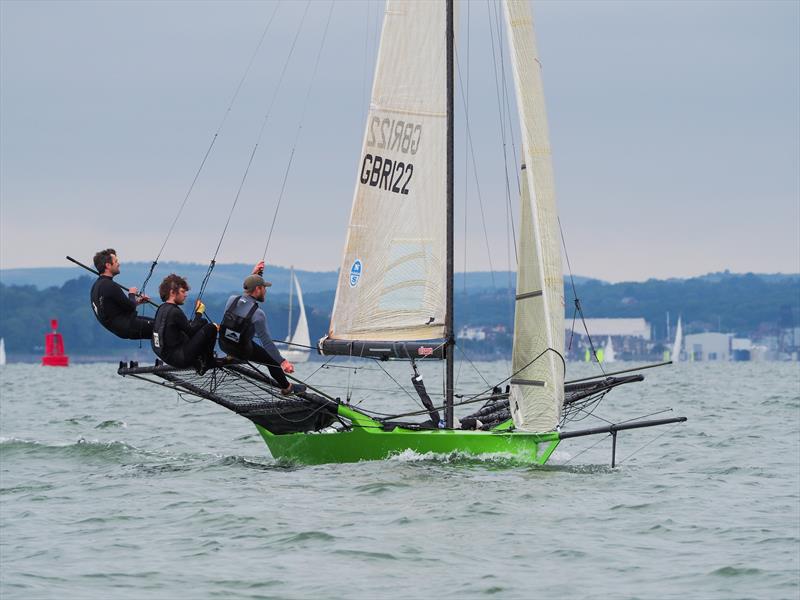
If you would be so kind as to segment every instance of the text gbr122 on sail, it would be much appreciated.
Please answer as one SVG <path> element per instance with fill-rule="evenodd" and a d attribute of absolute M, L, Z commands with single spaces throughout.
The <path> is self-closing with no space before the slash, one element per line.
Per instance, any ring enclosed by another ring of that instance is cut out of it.
<path fill-rule="evenodd" d="M 417 123 L 374 116 L 371 120 L 368 131 L 366 144 L 368 148 L 377 148 L 409 155 L 415 155 L 418 151 L 421 137 L 422 125 Z M 411 162 L 395 160 L 376 154 L 366 153 L 362 161 L 360 176 L 360 182 L 365 185 L 404 195 L 409 194 L 409 185 L 415 168 Z"/>

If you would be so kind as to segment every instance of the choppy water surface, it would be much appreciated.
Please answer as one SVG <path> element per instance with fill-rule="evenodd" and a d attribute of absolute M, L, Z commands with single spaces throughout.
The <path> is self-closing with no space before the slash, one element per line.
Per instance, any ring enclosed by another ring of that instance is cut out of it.
<path fill-rule="evenodd" d="M 800 371 L 797 364 L 738 364 L 682 364 L 647 372 L 647 381 L 613 391 L 596 412 L 608 420 L 622 420 L 671 407 L 691 420 L 683 425 L 619 434 L 618 469 L 609 468 L 610 441 L 591 438 L 564 441 L 548 468 L 521 466 L 503 458 L 484 461 L 459 457 L 404 455 L 388 461 L 306 467 L 275 462 L 249 422 L 207 402 L 188 404 L 170 391 L 116 376 L 114 365 L 83 365 L 61 370 L 14 364 L 0 369 L 2 400 L 0 407 L 0 597 L 10 598 L 194 598 L 419 597 L 468 598 L 492 595 L 505 598 L 797 598 L 800 590 Z M 411 406 L 405 395 L 379 371 L 324 370 L 313 378 L 345 394 L 347 382 L 371 389 L 353 394 L 373 407 Z M 505 363 L 478 365 L 490 382 L 507 375 Z M 464 365 L 460 384 L 475 391 L 483 382 Z M 391 365 L 397 380 L 408 382 L 407 365 Z M 587 374 L 590 365 L 569 365 L 572 378 Z M 298 369 L 307 375 L 320 365 L 312 362 Z M 429 388 L 436 389 L 436 373 L 429 374 Z M 589 418 L 582 427 L 602 424 Z"/>

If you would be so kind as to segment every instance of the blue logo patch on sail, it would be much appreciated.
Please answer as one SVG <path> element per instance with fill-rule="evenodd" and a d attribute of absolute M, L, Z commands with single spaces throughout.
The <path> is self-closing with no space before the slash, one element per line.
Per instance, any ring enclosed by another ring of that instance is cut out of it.
<path fill-rule="evenodd" d="M 349 281 L 350 287 L 355 287 L 359 281 L 362 271 L 362 264 L 360 260 L 356 259 L 352 265 L 350 271 L 350 277 Z"/>

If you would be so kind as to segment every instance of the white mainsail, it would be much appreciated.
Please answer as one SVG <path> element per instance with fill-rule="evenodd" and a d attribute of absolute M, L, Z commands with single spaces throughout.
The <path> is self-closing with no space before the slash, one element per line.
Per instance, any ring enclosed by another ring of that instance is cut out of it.
<path fill-rule="evenodd" d="M 604 348 L 604 356 L 603 363 L 611 363 L 616 362 L 615 352 L 611 336 L 608 336 L 606 344 Z"/>
<path fill-rule="evenodd" d="M 675 362 L 680 361 L 680 356 L 682 348 L 683 341 L 682 326 L 681 317 L 679 316 L 675 334 L 675 338 L 671 352 L 670 359 Z"/>
<path fill-rule="evenodd" d="M 327 340 L 396 342 L 441 339 L 445 337 L 446 278 L 446 82 L 445 3 L 387 0 L 380 46 L 347 237 Z M 328 352 L 323 338 L 323 351 Z"/>
<path fill-rule="evenodd" d="M 297 325 L 292 334 L 291 331 L 291 316 L 290 319 L 289 328 L 290 334 L 287 340 L 288 344 L 297 344 L 293 346 L 290 345 L 288 350 L 283 353 L 284 357 L 291 362 L 307 362 L 309 355 L 310 337 L 307 319 L 299 280 L 292 270 L 292 278 L 299 305 L 300 313 Z M 290 298 L 290 316 L 291 314 L 291 296 Z"/>
<path fill-rule="evenodd" d="M 0 338 L 0 366 L 6 365 L 6 353 L 5 349 L 4 338 Z"/>
<path fill-rule="evenodd" d="M 557 427 L 561 416 L 564 394 L 564 311 L 563 280 L 552 166 L 539 59 L 535 41 L 532 16 L 528 0 L 507 0 L 504 4 L 520 119 L 524 161 L 522 173 L 521 217 L 517 280 L 517 294 L 512 362 L 514 376 L 511 382 L 510 408 L 516 428 L 525 431 L 548 431 Z"/>

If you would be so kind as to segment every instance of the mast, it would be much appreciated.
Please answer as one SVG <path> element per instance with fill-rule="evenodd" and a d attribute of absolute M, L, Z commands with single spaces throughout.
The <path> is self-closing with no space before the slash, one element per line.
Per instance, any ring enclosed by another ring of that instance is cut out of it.
<path fill-rule="evenodd" d="M 454 396 L 454 349 L 455 343 L 453 310 L 454 264 L 454 110 L 454 0 L 446 0 L 446 55 L 447 117 L 447 138 L 446 142 L 447 154 L 446 162 L 447 166 L 446 184 L 447 196 L 447 213 L 446 218 L 447 228 L 446 315 L 445 329 L 447 338 L 446 359 L 445 414 L 445 424 L 447 428 L 452 428 L 454 424 L 453 400 Z"/>

